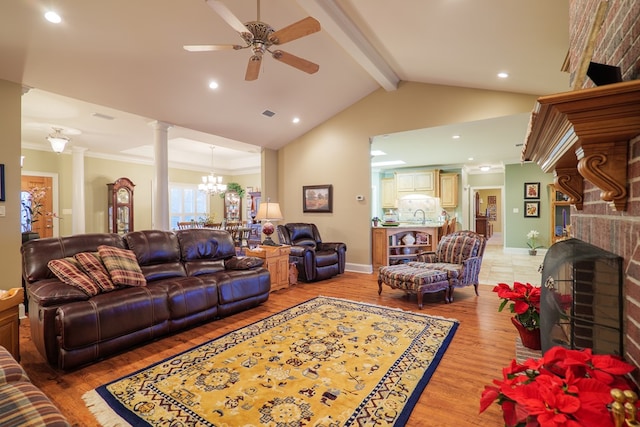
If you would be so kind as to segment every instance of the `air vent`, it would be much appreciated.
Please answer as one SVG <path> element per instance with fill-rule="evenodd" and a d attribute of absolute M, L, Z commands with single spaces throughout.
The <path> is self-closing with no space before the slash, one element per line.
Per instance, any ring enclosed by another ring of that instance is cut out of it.
<path fill-rule="evenodd" d="M 115 117 L 100 113 L 93 112 L 92 115 L 94 117 L 103 119 L 108 120 L 114 120 L 114 118 Z"/>
<path fill-rule="evenodd" d="M 269 117 L 273 117 L 276 113 L 273 112 L 269 110 L 266 110 L 262 112 L 263 115 Z"/>

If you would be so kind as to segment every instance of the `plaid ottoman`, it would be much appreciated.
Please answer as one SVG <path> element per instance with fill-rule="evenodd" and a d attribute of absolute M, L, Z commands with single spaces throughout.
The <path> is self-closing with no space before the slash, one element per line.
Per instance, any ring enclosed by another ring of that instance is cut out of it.
<path fill-rule="evenodd" d="M 449 302 L 449 297 L 450 289 L 447 272 L 441 270 L 420 268 L 404 264 L 396 264 L 398 265 L 384 266 L 380 267 L 379 272 L 378 281 L 379 289 L 378 294 L 381 295 L 383 283 L 394 289 L 402 289 L 408 294 L 416 294 L 419 308 L 422 308 L 423 294 L 428 293 L 444 291 L 445 303 Z"/>

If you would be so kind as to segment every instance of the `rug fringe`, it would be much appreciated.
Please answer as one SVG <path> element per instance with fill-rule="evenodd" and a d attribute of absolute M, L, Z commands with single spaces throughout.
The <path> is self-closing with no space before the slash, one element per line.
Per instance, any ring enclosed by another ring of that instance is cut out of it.
<path fill-rule="evenodd" d="M 434 315 L 405 310 L 400 308 L 384 306 L 367 302 L 359 301 L 355 301 L 342 298 L 325 296 L 323 295 L 318 295 L 318 298 L 332 299 L 335 300 L 360 304 L 374 307 L 379 308 L 407 313 L 415 314 L 442 320 L 454 322 L 460 324 L 459 320 L 453 318 L 449 318 L 442 316 Z"/>
<path fill-rule="evenodd" d="M 124 420 L 115 412 L 109 406 L 97 392 L 96 390 L 90 390 L 83 395 L 82 397 L 87 407 L 102 427 L 131 427 L 131 425 Z"/>

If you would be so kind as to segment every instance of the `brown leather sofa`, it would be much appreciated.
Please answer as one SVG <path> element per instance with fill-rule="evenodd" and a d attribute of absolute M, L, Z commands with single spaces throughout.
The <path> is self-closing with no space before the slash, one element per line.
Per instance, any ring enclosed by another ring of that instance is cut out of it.
<path fill-rule="evenodd" d="M 281 244 L 291 245 L 290 261 L 296 263 L 299 279 L 306 282 L 318 281 L 330 278 L 336 275 L 344 273 L 346 258 L 346 244 L 338 242 L 322 242 L 317 226 L 311 223 L 288 223 L 277 227 L 279 240 Z"/>
<path fill-rule="evenodd" d="M 131 232 L 123 236 L 115 234 L 89 234 L 34 240 L 25 243 L 21 248 L 24 280 L 29 299 L 28 311 L 32 339 L 39 351 L 51 366 L 66 370 L 87 364 L 137 345 L 191 326 L 233 314 L 256 306 L 267 300 L 270 292 L 270 275 L 257 258 L 253 264 L 237 257 L 230 233 L 222 230 L 202 229 L 190 229 L 173 232 L 153 230 Z M 50 260 L 70 257 L 81 252 L 96 252 L 100 244 L 133 250 L 146 281 L 146 286 L 122 287 L 92 296 L 59 280 L 50 270 L 47 265 Z"/>

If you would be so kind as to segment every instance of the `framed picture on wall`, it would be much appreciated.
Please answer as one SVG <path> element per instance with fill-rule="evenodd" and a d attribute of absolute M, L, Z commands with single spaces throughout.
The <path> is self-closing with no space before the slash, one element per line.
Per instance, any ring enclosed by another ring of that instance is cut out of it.
<path fill-rule="evenodd" d="M 540 202 L 538 201 L 525 201 L 524 204 L 524 217 L 527 218 L 539 218 L 540 216 Z"/>
<path fill-rule="evenodd" d="M 4 169 L 5 165 L 4 164 L 0 164 L 0 201 L 5 201 L 5 178 Z"/>
<path fill-rule="evenodd" d="M 524 186 L 524 198 L 527 199 L 539 199 L 540 197 L 540 183 L 538 182 L 536 183 L 525 183 Z"/>
<path fill-rule="evenodd" d="M 332 185 L 314 185 L 312 186 L 303 186 L 303 212 L 325 212 L 332 213 Z"/>

